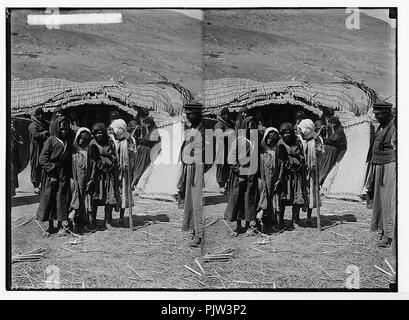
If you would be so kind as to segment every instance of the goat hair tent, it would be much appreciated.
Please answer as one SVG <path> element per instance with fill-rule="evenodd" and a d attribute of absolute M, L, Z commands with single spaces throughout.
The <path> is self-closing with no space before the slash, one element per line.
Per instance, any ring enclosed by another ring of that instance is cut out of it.
<path fill-rule="evenodd" d="M 137 85 L 114 82 L 90 82 L 78 83 L 61 79 L 36 79 L 32 80 L 16 80 L 11 82 L 11 116 L 28 116 L 39 106 L 50 112 L 59 107 L 72 110 L 81 106 L 107 107 L 119 109 L 133 117 L 147 110 L 154 119 L 162 140 L 152 151 L 154 156 L 150 165 L 140 179 L 137 188 L 138 193 L 150 197 L 172 199 L 176 191 L 176 185 L 180 170 L 178 156 L 185 126 L 185 118 L 181 115 L 183 103 L 194 99 L 189 91 L 166 80 Z M 373 91 L 352 81 L 347 81 L 322 85 L 303 82 L 259 82 L 247 79 L 235 78 L 204 80 L 201 101 L 204 105 L 204 116 L 214 119 L 221 108 L 227 107 L 232 111 L 237 111 L 243 106 L 250 108 L 266 108 L 270 110 L 302 109 L 319 118 L 325 110 L 332 109 L 340 119 L 347 137 L 348 148 L 343 158 L 333 169 L 328 176 L 323 187 L 327 196 L 339 198 L 357 199 L 361 194 L 366 172 L 366 155 L 370 141 L 370 118 L 367 114 L 377 96 Z M 215 177 L 215 171 L 213 167 L 205 176 L 205 186 L 208 191 L 214 191 L 218 189 Z M 22 172 L 19 179 L 29 179 L 29 174 Z"/>
<path fill-rule="evenodd" d="M 330 197 L 356 200 L 361 196 L 364 183 L 367 164 L 366 158 L 370 143 L 370 112 L 373 102 L 378 99 L 375 92 L 361 83 L 355 82 L 350 77 L 339 82 L 321 85 L 304 82 L 259 82 L 247 79 L 235 78 L 226 78 L 222 79 L 204 81 L 204 88 L 203 92 L 205 109 L 205 115 L 210 116 L 218 113 L 224 107 L 228 107 L 232 111 L 238 111 L 241 107 L 246 106 L 250 109 L 263 107 L 271 112 L 276 108 L 280 110 L 293 109 L 301 109 L 318 118 L 327 110 L 332 110 L 339 118 L 346 134 L 348 147 L 341 161 L 337 163 L 327 177 L 323 186 L 326 196 Z M 212 186 L 216 188 L 216 184 L 212 176 L 207 176 L 206 181 L 206 187 Z"/>

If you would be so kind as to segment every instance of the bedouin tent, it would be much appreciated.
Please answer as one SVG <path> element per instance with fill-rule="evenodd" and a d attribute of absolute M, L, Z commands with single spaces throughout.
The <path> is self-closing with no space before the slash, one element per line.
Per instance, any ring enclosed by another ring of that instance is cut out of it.
<path fill-rule="evenodd" d="M 84 82 L 80 83 L 56 78 L 42 78 L 30 80 L 15 80 L 11 82 L 11 116 L 25 121 L 20 121 L 19 130 L 25 141 L 22 154 L 26 157 L 23 161 L 24 165 L 28 164 L 29 144 L 27 130 L 29 123 L 30 116 L 36 108 L 42 107 L 44 111 L 50 113 L 60 107 L 78 118 L 80 125 L 90 125 L 97 120 L 108 120 L 108 113 L 113 110 L 118 110 L 126 120 L 149 114 L 153 118 L 162 140 L 153 149 L 154 160 L 141 178 L 137 189 L 143 194 L 146 187 L 147 194 L 159 194 L 172 195 L 176 193 L 176 181 L 180 167 L 177 163 L 163 164 L 162 151 L 169 153 L 169 138 L 172 143 L 172 147 L 179 151 L 182 142 L 185 123 L 182 107 L 184 103 L 193 99 L 192 93 L 179 85 L 163 79 L 149 83 L 135 85 L 116 82 Z M 19 185 L 31 186 L 29 179 L 29 165 L 20 175 L 19 179 L 25 181 Z M 178 136 L 172 136 L 175 131 Z M 92 119 L 87 122 L 85 118 Z"/>
<path fill-rule="evenodd" d="M 203 113 L 207 116 L 215 116 L 223 107 L 228 107 L 230 111 L 238 111 L 241 107 L 246 106 L 250 109 L 260 109 L 263 113 L 263 119 L 267 118 L 269 125 L 277 126 L 284 121 L 291 121 L 296 110 L 304 110 L 307 115 L 314 120 L 331 110 L 339 117 L 347 138 L 347 150 L 340 162 L 336 164 L 327 177 L 322 188 L 328 197 L 358 200 L 362 193 L 367 166 L 366 159 L 370 141 L 371 113 L 373 102 L 379 100 L 375 92 L 363 84 L 346 76 L 341 81 L 325 84 L 292 81 L 284 82 L 261 82 L 239 78 L 226 78 L 204 81 L 203 95 L 205 108 Z M 205 185 L 217 187 L 213 178 L 210 174 L 205 181 Z"/>

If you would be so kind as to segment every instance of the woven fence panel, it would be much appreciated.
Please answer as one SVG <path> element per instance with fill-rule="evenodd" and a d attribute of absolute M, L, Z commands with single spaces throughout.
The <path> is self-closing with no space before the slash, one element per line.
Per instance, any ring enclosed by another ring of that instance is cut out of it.
<path fill-rule="evenodd" d="M 328 176 L 323 186 L 323 188 L 327 196 L 337 198 L 358 200 L 362 192 L 365 178 L 366 168 L 366 158 L 370 143 L 370 120 L 366 115 L 343 123 L 344 128 L 348 143 L 346 152 L 340 163 L 335 166 Z"/>
<path fill-rule="evenodd" d="M 159 133 L 161 137 L 161 142 L 154 147 L 153 154 L 160 150 L 160 152 L 156 159 L 152 162 L 141 178 L 137 187 L 137 191 L 141 196 L 150 198 L 173 199 L 175 194 L 177 194 L 177 185 L 181 170 L 181 164 L 179 160 L 179 154 L 183 142 L 185 123 L 182 117 L 175 117 L 174 121 L 169 121 L 169 123 L 159 128 Z"/>

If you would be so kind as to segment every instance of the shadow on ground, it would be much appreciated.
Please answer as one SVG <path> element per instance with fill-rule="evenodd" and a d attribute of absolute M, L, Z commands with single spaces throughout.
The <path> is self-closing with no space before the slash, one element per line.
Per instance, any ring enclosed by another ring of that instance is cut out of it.
<path fill-rule="evenodd" d="M 158 214 L 156 215 L 133 215 L 132 217 L 133 223 L 133 227 L 138 227 L 151 222 L 168 222 L 170 221 L 169 217 L 165 214 Z M 113 224 L 115 227 L 124 228 L 129 228 L 129 217 L 126 212 L 125 215 L 124 220 L 122 224 L 120 223 L 120 219 L 113 219 Z"/>
<path fill-rule="evenodd" d="M 347 214 L 343 215 L 327 215 L 321 216 L 321 228 L 329 227 L 330 226 L 335 224 L 339 222 L 357 222 L 357 219 L 355 215 L 351 214 Z M 313 217 L 312 216 L 310 225 L 307 224 L 305 219 L 301 219 L 300 222 L 300 227 L 309 228 L 317 228 L 317 217 Z M 289 224 L 291 224 L 291 221 L 289 221 Z"/>
<path fill-rule="evenodd" d="M 12 200 L 12 207 L 16 207 L 24 205 L 29 205 L 40 202 L 40 196 L 38 195 L 26 195 L 28 196 L 23 196 L 13 197 Z"/>
<path fill-rule="evenodd" d="M 205 196 L 204 201 L 204 206 L 215 205 L 217 205 L 223 203 L 227 203 L 228 199 L 227 195 L 220 194 L 220 195 Z"/>

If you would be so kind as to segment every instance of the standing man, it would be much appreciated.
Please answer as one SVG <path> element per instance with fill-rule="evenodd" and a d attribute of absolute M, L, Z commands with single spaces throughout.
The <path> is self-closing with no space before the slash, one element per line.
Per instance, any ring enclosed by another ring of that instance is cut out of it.
<path fill-rule="evenodd" d="M 392 111 L 392 104 L 382 101 L 374 104 L 373 108 L 373 112 L 379 124 L 372 143 L 372 149 L 370 163 L 371 168 L 367 182 L 367 188 L 370 198 L 373 197 L 373 211 L 371 227 L 371 231 L 377 231 L 381 230 L 381 239 L 378 243 L 378 247 L 389 247 L 394 236 L 396 212 L 396 163 L 397 145 L 395 120 Z"/>
<path fill-rule="evenodd" d="M 203 205 L 204 167 L 204 127 L 202 121 L 202 105 L 198 103 L 187 103 L 184 107 L 187 118 L 191 125 L 185 136 L 185 140 L 182 146 L 181 155 L 182 167 L 182 174 L 179 183 L 184 185 L 178 187 L 184 190 L 184 214 L 182 230 L 184 231 L 193 230 L 193 238 L 189 245 L 191 247 L 199 247 L 203 239 Z"/>
<path fill-rule="evenodd" d="M 216 140 L 216 151 L 215 155 L 216 171 L 216 179 L 219 185 L 221 193 L 226 194 L 226 187 L 229 175 L 229 167 L 227 161 L 229 146 L 229 135 L 231 140 L 233 140 L 235 133 L 234 129 L 234 125 L 231 120 L 229 111 L 227 107 L 226 107 L 221 110 L 220 115 L 217 116 L 217 121 L 214 127 L 214 133 Z"/>
<path fill-rule="evenodd" d="M 31 181 L 34 187 L 34 193 L 39 194 L 39 188 L 41 180 L 43 169 L 39 163 L 39 159 L 42 148 L 45 141 L 49 135 L 49 130 L 48 125 L 45 120 L 45 115 L 43 109 L 40 107 L 35 110 L 35 111 L 31 118 L 32 118 L 32 122 L 28 127 L 30 143 L 30 155 L 31 177 Z"/>

